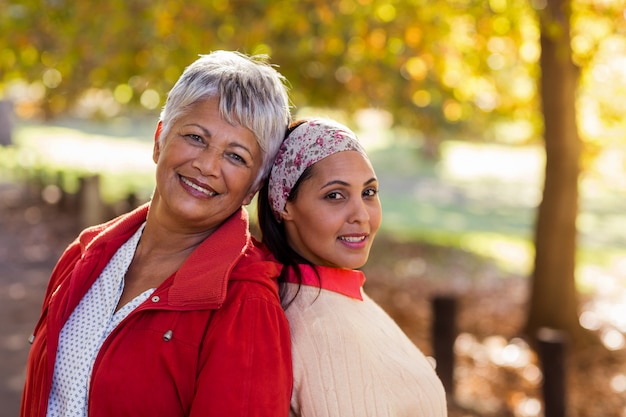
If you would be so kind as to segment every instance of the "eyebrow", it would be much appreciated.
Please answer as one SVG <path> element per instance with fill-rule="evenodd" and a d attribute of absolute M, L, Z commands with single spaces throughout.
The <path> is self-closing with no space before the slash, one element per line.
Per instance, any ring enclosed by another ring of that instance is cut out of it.
<path fill-rule="evenodd" d="M 227 146 L 231 146 L 239 148 L 245 151 L 249 154 L 251 158 L 254 158 L 253 152 L 247 147 L 237 142 L 229 142 Z M 184 126 L 193 126 L 199 128 L 207 137 L 211 138 L 213 137 L 212 133 L 208 129 L 201 125 L 195 123 L 191 123 L 187 125 Z"/>
<path fill-rule="evenodd" d="M 346 182 L 341 180 L 332 180 L 327 183 L 323 185 L 319 188 L 323 189 L 333 185 L 349 186 L 349 183 Z M 377 181 L 377 177 L 373 177 L 362 184 L 365 186 L 369 185 L 372 183 Z"/>

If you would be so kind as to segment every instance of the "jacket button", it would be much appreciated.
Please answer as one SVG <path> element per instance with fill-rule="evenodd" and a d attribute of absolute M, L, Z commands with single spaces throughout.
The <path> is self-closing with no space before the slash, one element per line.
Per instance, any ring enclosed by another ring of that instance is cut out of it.
<path fill-rule="evenodd" d="M 152 302 L 156 303 L 159 302 L 160 298 L 159 296 L 154 296 L 151 298 Z"/>

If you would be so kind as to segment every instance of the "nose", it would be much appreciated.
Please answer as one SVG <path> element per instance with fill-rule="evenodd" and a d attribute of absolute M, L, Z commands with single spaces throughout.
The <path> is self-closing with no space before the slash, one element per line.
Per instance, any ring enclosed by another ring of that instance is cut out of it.
<path fill-rule="evenodd" d="M 200 172 L 204 176 L 218 176 L 221 169 L 222 155 L 218 148 L 207 147 L 198 151 L 198 154 L 192 159 L 192 166 Z"/>
<path fill-rule="evenodd" d="M 370 220 L 370 215 L 367 204 L 363 199 L 358 198 L 352 200 L 350 216 L 349 221 L 351 223 L 365 223 Z"/>

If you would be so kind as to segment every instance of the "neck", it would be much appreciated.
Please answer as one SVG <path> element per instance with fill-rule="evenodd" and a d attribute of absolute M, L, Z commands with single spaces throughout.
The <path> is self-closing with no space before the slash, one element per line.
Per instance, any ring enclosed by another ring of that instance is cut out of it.
<path fill-rule="evenodd" d="M 211 235 L 215 229 L 198 229 L 177 221 L 175 216 L 162 214 L 158 196 L 151 202 L 151 205 L 146 220 L 146 224 L 138 246 L 138 251 L 140 250 L 146 254 L 174 255 L 183 252 L 189 253 L 204 241 L 207 237 Z"/>

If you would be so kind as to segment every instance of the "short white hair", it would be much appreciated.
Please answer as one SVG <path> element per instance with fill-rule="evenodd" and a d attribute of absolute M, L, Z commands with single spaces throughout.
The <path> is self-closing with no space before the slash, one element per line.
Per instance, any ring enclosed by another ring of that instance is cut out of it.
<path fill-rule="evenodd" d="M 284 138 L 287 127 L 291 119 L 286 80 L 276 69 L 267 62 L 267 56 L 263 55 L 250 56 L 234 51 L 215 51 L 206 55 L 201 55 L 197 60 L 187 67 L 170 92 L 160 115 L 162 129 L 159 140 L 167 135 L 172 126 L 191 106 L 200 101 L 215 97 L 219 99 L 219 111 L 224 120 L 234 125 L 238 124 L 252 131 L 262 151 L 262 166 L 258 176 L 255 180 L 255 185 L 259 185 L 268 174 L 274 159 Z"/>

